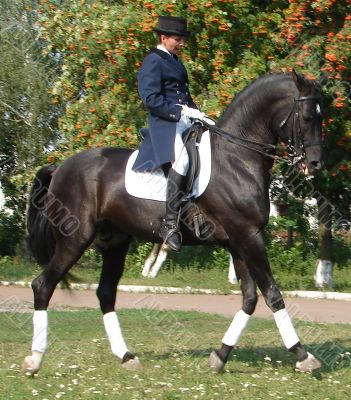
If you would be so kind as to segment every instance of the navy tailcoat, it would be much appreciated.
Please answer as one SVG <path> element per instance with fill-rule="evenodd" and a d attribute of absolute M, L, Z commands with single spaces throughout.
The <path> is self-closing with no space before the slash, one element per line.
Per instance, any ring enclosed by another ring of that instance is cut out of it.
<path fill-rule="evenodd" d="M 181 116 L 181 105 L 187 105 L 193 108 L 197 108 L 190 94 L 188 84 L 188 74 L 183 64 L 177 59 L 164 51 L 157 49 L 152 49 L 150 53 L 146 56 L 138 73 L 138 88 L 139 94 L 144 104 L 149 111 L 148 119 L 149 131 L 142 142 L 140 147 L 138 156 L 133 166 L 133 170 L 140 171 L 151 170 L 157 168 L 166 163 L 174 161 L 174 146 L 176 130 L 176 125 Z"/>

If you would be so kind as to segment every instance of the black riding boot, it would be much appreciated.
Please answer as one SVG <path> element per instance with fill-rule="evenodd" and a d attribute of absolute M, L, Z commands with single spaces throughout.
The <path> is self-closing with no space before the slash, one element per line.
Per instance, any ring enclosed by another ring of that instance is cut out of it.
<path fill-rule="evenodd" d="M 184 195 L 182 188 L 185 177 L 179 174 L 171 168 L 169 172 L 167 183 L 166 196 L 166 215 L 161 227 L 160 231 L 160 235 L 164 242 L 171 250 L 179 252 L 181 248 L 181 234 L 178 227 L 178 216 L 182 199 Z"/>

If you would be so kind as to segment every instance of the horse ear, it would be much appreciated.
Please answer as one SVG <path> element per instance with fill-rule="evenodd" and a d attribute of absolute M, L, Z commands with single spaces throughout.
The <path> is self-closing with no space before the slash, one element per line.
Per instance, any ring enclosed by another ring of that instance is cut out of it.
<path fill-rule="evenodd" d="M 306 82 L 304 78 L 299 74 L 296 73 L 295 69 L 292 69 L 292 72 L 291 72 L 293 80 L 296 86 L 300 93 L 306 86 Z"/>
<path fill-rule="evenodd" d="M 318 83 L 322 86 L 326 84 L 329 78 L 328 74 L 324 72 L 318 80 Z"/>

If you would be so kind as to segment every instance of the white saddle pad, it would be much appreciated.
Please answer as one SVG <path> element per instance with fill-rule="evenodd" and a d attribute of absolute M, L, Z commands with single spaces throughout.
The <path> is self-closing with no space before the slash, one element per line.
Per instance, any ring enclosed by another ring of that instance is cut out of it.
<path fill-rule="evenodd" d="M 131 154 L 127 164 L 125 176 L 125 184 L 127 192 L 132 196 L 145 199 L 160 201 L 166 201 L 166 190 L 167 180 L 162 169 L 160 168 L 151 172 L 136 172 L 132 170 L 132 167 L 138 154 L 138 149 Z M 200 144 L 198 145 L 201 165 L 201 169 L 198 177 L 195 179 L 192 192 L 190 193 L 188 197 L 199 197 L 204 192 L 208 185 L 210 179 L 211 169 L 211 151 L 209 130 L 203 133 Z"/>

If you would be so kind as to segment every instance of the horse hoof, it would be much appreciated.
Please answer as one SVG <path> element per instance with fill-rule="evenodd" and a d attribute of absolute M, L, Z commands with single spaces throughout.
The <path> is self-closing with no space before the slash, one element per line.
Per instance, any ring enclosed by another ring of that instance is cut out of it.
<path fill-rule="evenodd" d="M 38 372 L 40 368 L 40 364 L 37 363 L 33 356 L 26 356 L 22 364 L 22 369 L 26 375 L 32 376 Z"/>
<path fill-rule="evenodd" d="M 217 351 L 212 351 L 209 358 L 209 365 L 213 372 L 218 373 L 224 372 L 223 371 L 225 364 L 220 358 L 216 352 Z"/>
<path fill-rule="evenodd" d="M 133 358 L 135 359 L 131 359 L 121 364 L 123 368 L 127 369 L 128 370 L 135 371 L 140 370 L 142 369 L 142 365 L 138 357 Z"/>
<path fill-rule="evenodd" d="M 308 353 L 307 352 L 308 356 L 305 360 L 301 361 L 299 361 L 296 363 L 296 367 L 299 371 L 304 372 L 310 372 L 321 367 L 321 364 L 319 360 L 315 358 L 312 354 Z"/>

